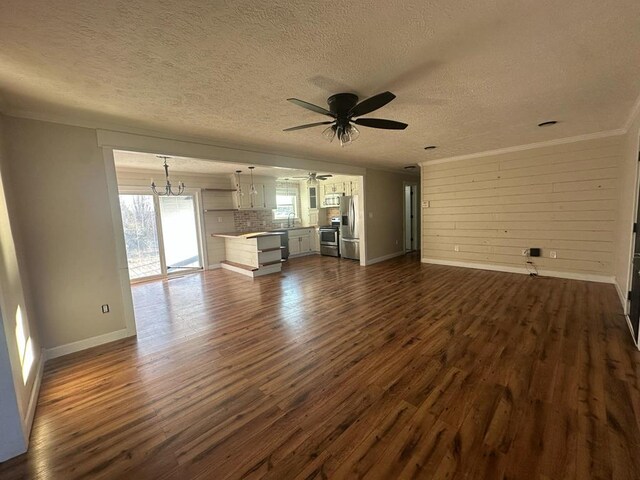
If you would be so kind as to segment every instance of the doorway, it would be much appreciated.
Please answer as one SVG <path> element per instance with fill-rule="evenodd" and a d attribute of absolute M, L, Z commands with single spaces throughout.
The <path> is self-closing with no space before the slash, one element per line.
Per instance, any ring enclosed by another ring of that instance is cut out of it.
<path fill-rule="evenodd" d="M 417 245 L 418 241 L 418 226 L 417 191 L 417 184 L 404 183 L 404 218 L 403 222 L 404 226 L 404 247 L 405 253 L 416 251 L 418 249 Z"/>
<path fill-rule="evenodd" d="M 630 290 L 628 296 L 628 316 L 632 332 L 633 338 L 637 346 L 640 336 L 640 242 L 638 236 L 638 227 L 640 224 L 640 179 L 636 186 L 637 197 L 636 208 L 636 217 L 633 229 L 633 254 L 631 260 L 631 277 Z M 640 152 L 637 157 L 640 163 Z"/>
<path fill-rule="evenodd" d="M 129 275 L 132 282 L 156 278 L 174 274 L 202 270 L 204 265 L 198 216 L 198 197 L 194 194 L 185 194 L 177 196 L 161 197 L 152 194 L 135 191 L 119 193 L 119 199 L 122 218 Z"/>

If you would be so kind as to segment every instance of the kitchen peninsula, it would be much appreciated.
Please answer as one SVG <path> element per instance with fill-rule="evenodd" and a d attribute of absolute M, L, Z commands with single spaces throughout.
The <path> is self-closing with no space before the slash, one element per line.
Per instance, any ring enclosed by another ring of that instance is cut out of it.
<path fill-rule="evenodd" d="M 223 238 L 225 242 L 225 254 L 226 260 L 221 263 L 222 268 L 236 272 L 253 278 L 264 275 L 281 272 L 282 259 L 281 232 L 255 232 L 243 233 L 233 232 L 231 233 L 213 233 L 211 237 Z"/>

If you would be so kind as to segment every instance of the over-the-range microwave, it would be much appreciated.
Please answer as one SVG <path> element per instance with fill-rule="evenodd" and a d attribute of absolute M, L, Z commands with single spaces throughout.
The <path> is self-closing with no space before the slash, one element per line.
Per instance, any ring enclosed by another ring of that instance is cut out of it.
<path fill-rule="evenodd" d="M 327 207 L 338 206 L 340 205 L 340 199 L 343 195 L 339 193 L 329 193 L 331 194 L 326 194 L 323 200 L 323 206 Z"/>

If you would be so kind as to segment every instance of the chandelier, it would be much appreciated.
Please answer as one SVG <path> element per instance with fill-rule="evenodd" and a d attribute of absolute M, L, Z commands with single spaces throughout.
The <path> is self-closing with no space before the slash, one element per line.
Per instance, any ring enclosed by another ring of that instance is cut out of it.
<path fill-rule="evenodd" d="M 156 187 L 155 183 L 152 178 L 151 187 L 154 194 L 158 196 L 168 196 L 172 195 L 176 196 L 180 195 L 184 192 L 185 186 L 183 182 L 178 182 L 178 188 L 175 192 L 169 178 L 169 167 L 167 163 L 168 156 L 163 156 L 157 155 L 157 157 L 164 160 L 164 167 L 165 173 L 166 183 L 164 187 L 164 191 L 158 191 Z"/>

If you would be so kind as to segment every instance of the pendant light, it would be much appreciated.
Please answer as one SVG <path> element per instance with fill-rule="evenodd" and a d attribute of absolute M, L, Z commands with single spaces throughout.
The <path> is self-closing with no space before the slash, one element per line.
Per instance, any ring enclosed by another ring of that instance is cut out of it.
<path fill-rule="evenodd" d="M 171 183 L 169 177 L 169 167 L 167 163 L 167 159 L 172 157 L 157 155 L 157 158 L 164 159 L 164 164 L 165 176 L 166 182 L 164 187 L 164 191 L 158 191 L 154 182 L 152 178 L 151 183 L 151 188 L 153 192 L 157 196 L 179 196 L 184 192 L 185 186 L 183 182 L 179 181 L 177 191 L 174 191 Z"/>
<path fill-rule="evenodd" d="M 235 171 L 236 179 L 236 186 L 237 202 L 238 208 L 242 208 L 242 198 L 244 195 L 240 181 L 240 176 L 241 170 L 237 170 Z"/>
<path fill-rule="evenodd" d="M 249 194 L 254 196 L 258 193 L 254 183 L 253 176 L 253 170 L 255 167 L 253 166 L 249 166 L 251 167 L 248 167 L 250 171 L 250 177 L 251 181 L 250 190 Z"/>

